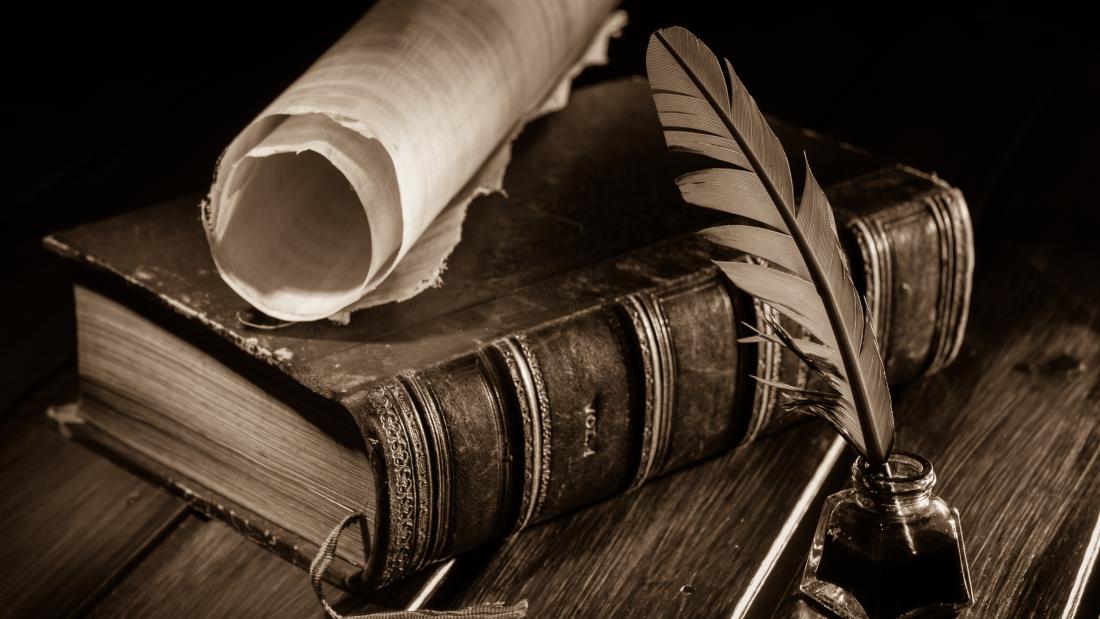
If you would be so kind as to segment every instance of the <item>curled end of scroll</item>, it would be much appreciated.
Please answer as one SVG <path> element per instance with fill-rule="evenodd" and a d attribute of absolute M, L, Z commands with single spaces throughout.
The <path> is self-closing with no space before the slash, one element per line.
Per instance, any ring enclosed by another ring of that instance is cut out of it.
<path fill-rule="evenodd" d="M 287 117 L 235 162 L 230 162 L 222 186 L 216 187 L 206 211 L 207 232 L 215 262 L 225 282 L 259 311 L 278 319 L 291 321 L 316 320 L 333 314 L 359 299 L 392 265 L 397 257 L 401 234 L 399 216 L 395 221 L 393 202 L 399 199 L 390 158 L 378 142 L 349 132 L 320 115 Z"/>

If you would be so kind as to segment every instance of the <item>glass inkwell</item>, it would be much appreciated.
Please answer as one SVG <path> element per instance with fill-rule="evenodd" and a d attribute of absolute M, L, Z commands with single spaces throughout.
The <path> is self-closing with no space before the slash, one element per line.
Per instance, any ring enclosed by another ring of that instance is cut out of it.
<path fill-rule="evenodd" d="M 842 619 L 883 619 L 949 616 L 973 603 L 973 595 L 958 512 L 931 491 L 936 479 L 931 463 L 920 455 L 906 452 L 893 452 L 885 466 L 873 466 L 861 457 L 851 467 L 853 487 L 826 498 L 800 586 L 801 592 Z"/>

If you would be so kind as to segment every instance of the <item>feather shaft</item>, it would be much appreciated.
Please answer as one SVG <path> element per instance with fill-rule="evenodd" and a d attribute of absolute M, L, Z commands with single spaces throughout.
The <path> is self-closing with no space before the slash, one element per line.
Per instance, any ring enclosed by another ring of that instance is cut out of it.
<path fill-rule="evenodd" d="M 796 204 L 786 153 L 728 61 L 720 62 L 704 44 L 684 29 L 672 28 L 655 32 L 646 58 L 654 97 L 670 148 L 703 154 L 734 167 L 706 169 L 677 179 L 686 202 L 738 214 L 772 229 L 741 225 L 710 229 L 703 234 L 712 240 L 763 258 L 767 264 L 717 263 L 736 285 L 802 325 L 827 348 L 810 353 L 786 334 L 778 339 L 839 390 L 837 402 L 803 398 L 806 407 L 822 413 L 872 462 L 881 463 L 888 457 L 893 441 L 892 407 L 881 358 L 864 304 L 852 282 L 841 254 L 832 211 L 807 162 L 806 177 L 800 202 Z M 789 272 L 775 270 L 773 263 Z"/>

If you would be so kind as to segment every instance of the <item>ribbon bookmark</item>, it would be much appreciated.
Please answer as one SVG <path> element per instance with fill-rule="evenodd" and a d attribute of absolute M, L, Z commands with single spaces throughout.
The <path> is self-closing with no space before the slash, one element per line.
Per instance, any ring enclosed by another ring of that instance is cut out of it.
<path fill-rule="evenodd" d="M 403 610 L 389 610 L 349 616 L 342 615 L 335 610 L 326 599 L 322 586 L 323 578 L 334 560 L 338 542 L 344 530 L 366 518 L 363 513 L 352 513 L 345 517 L 333 530 L 322 544 L 309 569 L 310 581 L 320 603 L 330 619 L 419 619 L 439 617 L 461 617 L 469 619 L 520 619 L 527 616 L 528 601 L 523 600 L 514 605 L 507 606 L 502 603 L 484 604 L 459 610 L 447 611 L 422 610 L 413 607 Z"/>

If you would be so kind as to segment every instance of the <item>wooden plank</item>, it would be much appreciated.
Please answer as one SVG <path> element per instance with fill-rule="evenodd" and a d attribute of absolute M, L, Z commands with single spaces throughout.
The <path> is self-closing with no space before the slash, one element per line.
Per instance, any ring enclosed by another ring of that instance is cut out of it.
<path fill-rule="evenodd" d="M 763 440 L 751 447 L 655 481 L 638 490 L 533 528 L 516 537 L 491 556 L 479 574 L 447 601 L 449 608 L 484 602 L 529 600 L 533 617 L 599 616 L 710 617 L 731 614 L 739 605 L 746 606 L 773 561 L 780 560 L 772 540 L 793 533 L 791 513 L 813 508 L 816 492 L 806 489 L 812 479 L 818 484 L 826 481 L 814 475 L 828 472 L 841 449 L 831 449 L 831 437 L 819 426 L 808 424 Z M 467 573 L 479 567 L 466 565 Z"/>
<path fill-rule="evenodd" d="M 276 616 L 282 618 L 316 618 L 323 613 L 309 582 L 307 573 L 254 543 L 219 521 L 211 521 L 192 514 L 154 550 L 89 614 L 93 617 L 129 617 L 170 616 L 216 618 L 263 617 Z M 325 585 L 329 601 L 341 613 L 350 614 L 385 608 L 404 608 L 431 579 L 433 570 L 426 571 L 384 591 L 353 595 Z"/>
<path fill-rule="evenodd" d="M 0 565 L 9 566 L 5 578 L 0 581 L 0 608 L 12 616 L 62 616 L 75 613 L 88 605 L 173 524 L 185 510 L 183 503 L 62 437 L 49 427 L 44 412 L 48 404 L 64 402 L 75 397 L 75 376 L 71 370 L 46 384 L 3 417 L 0 453 L 0 530 L 5 531 L 5 542 L 0 548 Z"/>
<path fill-rule="evenodd" d="M 969 617 L 1062 617 L 1100 514 L 1100 311 L 1100 282 L 1096 281 L 1100 260 L 1062 262 L 1056 277 L 1040 265 L 1054 257 L 1050 251 L 1021 252 L 1019 246 L 1006 243 L 1000 255 L 991 257 L 996 269 L 981 283 L 966 353 L 948 374 L 915 387 L 901 404 L 910 421 L 900 428 L 898 445 L 929 456 L 937 469 L 939 493 L 961 510 L 978 602 Z"/>
<path fill-rule="evenodd" d="M 93 617 L 134 616 L 192 616 L 199 617 L 242 616 L 316 616 L 318 608 L 305 572 L 259 547 L 219 522 L 205 521 L 192 514 L 92 611 Z"/>

